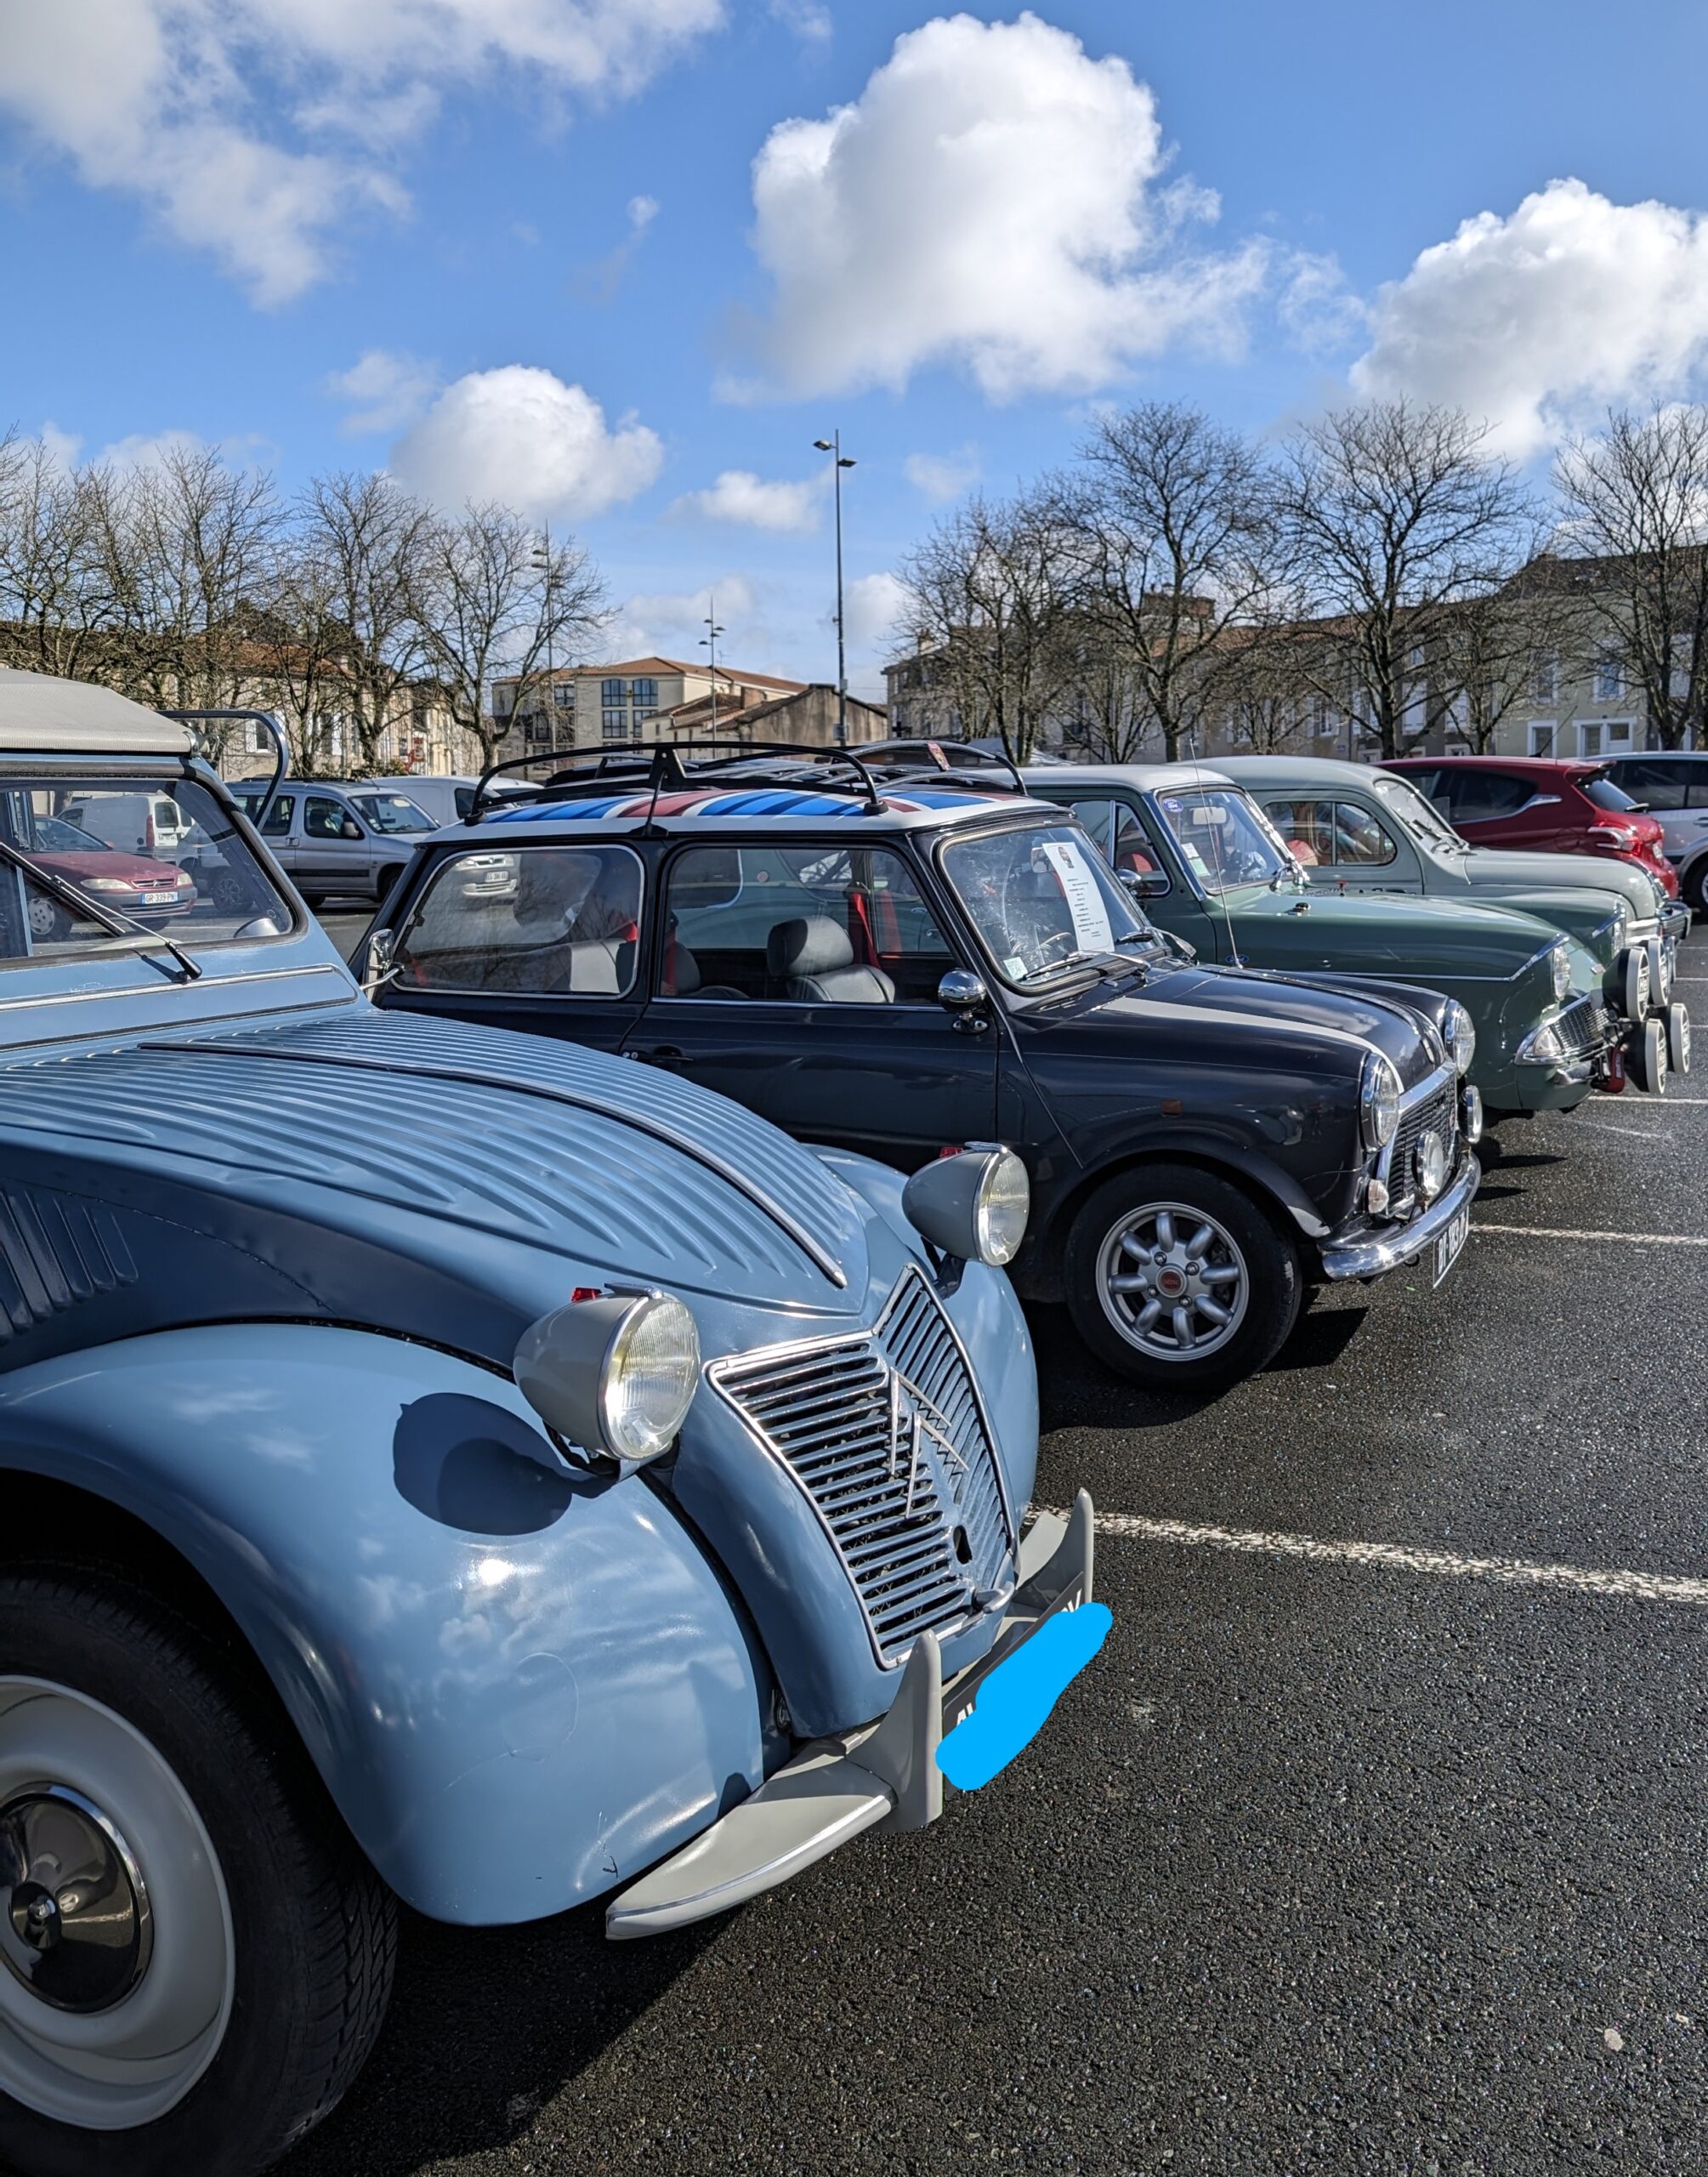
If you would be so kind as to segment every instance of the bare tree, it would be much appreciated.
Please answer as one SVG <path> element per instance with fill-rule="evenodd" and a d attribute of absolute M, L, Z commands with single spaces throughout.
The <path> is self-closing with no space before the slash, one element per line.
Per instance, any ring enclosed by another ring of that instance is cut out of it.
<path fill-rule="evenodd" d="M 1068 678 L 1069 647 L 1064 639 L 1078 588 L 1077 544 L 1055 492 L 1047 489 L 995 503 L 978 496 L 941 520 L 902 564 L 913 627 L 933 675 L 951 704 L 963 737 L 994 735 L 1015 762 L 1030 759 L 1047 719 L 1061 702 Z"/>
<path fill-rule="evenodd" d="M 294 772 L 312 778 L 336 762 L 337 728 L 352 714 L 349 666 L 351 634 L 341 614 L 345 594 L 338 562 L 324 549 L 324 537 L 299 531 L 287 538 L 278 556 L 268 610 L 257 624 L 258 674 L 275 699 L 290 742 Z"/>
<path fill-rule="evenodd" d="M 492 504 L 468 507 L 459 520 L 434 521 L 428 537 L 418 621 L 425 661 L 456 725 L 474 736 L 490 762 L 505 729 L 489 712 L 491 684 L 501 675 L 514 681 L 512 715 L 526 714 L 532 692 L 544 682 L 547 657 L 567 663 L 582 653 L 607 621 L 602 582 L 589 557 L 572 537 L 553 537 L 548 554 L 536 531 L 508 509 Z"/>
<path fill-rule="evenodd" d="M 75 678 L 96 678 L 103 661 L 102 635 L 111 622 L 112 603 L 102 563 L 92 489 L 86 479 L 67 467 L 43 443 L 9 435 L 0 441 L 0 662 L 14 668 Z"/>
<path fill-rule="evenodd" d="M 1308 631 L 1274 620 L 1226 629 L 1220 644 L 1214 684 L 1217 702 L 1217 717 L 1234 749 L 1268 753 L 1308 748 L 1315 718 L 1326 715 L 1326 702 L 1312 685 L 1312 674 L 1304 655 L 1314 639 Z"/>
<path fill-rule="evenodd" d="M 294 544 L 299 566 L 309 569 L 318 612 L 343 635 L 338 656 L 339 714 L 355 731 L 356 763 L 365 771 L 378 768 L 381 739 L 427 668 L 423 604 L 431 579 L 436 529 L 433 515 L 387 475 L 342 472 L 314 480 L 298 505 Z"/>
<path fill-rule="evenodd" d="M 1081 606 L 1089 639 L 1114 654 L 1155 727 L 1165 758 L 1172 761 L 1224 703 L 1223 672 L 1243 651 L 1223 636 L 1268 610 L 1279 585 L 1278 537 L 1270 478 L 1256 449 L 1240 435 L 1215 427 L 1202 413 L 1177 403 L 1150 402 L 1101 420 L 1081 448 L 1081 471 L 1068 483 L 1064 511 L 1081 539 L 1084 583 Z"/>
<path fill-rule="evenodd" d="M 1464 600 L 1440 618 L 1431 666 L 1444 722 L 1478 754 L 1492 751 L 1502 726 L 1514 715 L 1529 713 L 1538 702 L 1554 702 L 1569 660 L 1583 650 L 1588 622 L 1581 598 L 1574 588 L 1547 578 L 1548 556 L 1539 552 L 1508 582 Z"/>
<path fill-rule="evenodd" d="M 1385 757 L 1393 757 L 1445 720 L 1453 695 L 1438 665 L 1448 622 L 1465 601 L 1497 588 L 1523 564 L 1534 516 L 1512 468 L 1485 451 L 1486 433 L 1459 411 L 1400 401 L 1342 408 L 1300 432 L 1286 449 L 1278 489 L 1278 513 L 1302 612 L 1319 622 L 1321 640 L 1300 652 L 1319 691 L 1335 706 L 1365 719 Z"/>
<path fill-rule="evenodd" d="M 1574 592 L 1589 615 L 1601 653 L 1619 661 L 1626 685 L 1643 693 L 1648 726 L 1663 747 L 1677 748 L 1693 729 L 1702 737 L 1708 724 L 1708 413 L 1703 406 L 1658 407 L 1644 416 L 1614 411 L 1601 436 L 1575 440 L 1562 452 L 1556 472 L 1570 542 L 1586 558 L 1561 558 L 1537 568 L 1533 588 Z"/>

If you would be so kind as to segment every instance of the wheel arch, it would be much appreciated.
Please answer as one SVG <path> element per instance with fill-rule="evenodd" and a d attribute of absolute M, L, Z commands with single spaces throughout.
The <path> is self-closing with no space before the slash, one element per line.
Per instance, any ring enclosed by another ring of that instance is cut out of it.
<path fill-rule="evenodd" d="M 211 1636 L 303 1747 L 361 1850 L 389 1888 L 429 1916 L 474 1925 L 535 1918 L 613 1887 L 685 1839 L 763 1777 L 769 1671 L 739 1605 L 698 1542 L 644 1482 L 553 1475 L 527 1449 L 538 1428 L 513 1384 L 457 1357 L 366 1332 L 296 1324 L 224 1325 L 153 1334 L 26 1367 L 0 1378 L 0 1492 L 35 1518 L 36 1533 L 9 1516 L 0 1562 L 85 1562 L 159 1593 Z"/>

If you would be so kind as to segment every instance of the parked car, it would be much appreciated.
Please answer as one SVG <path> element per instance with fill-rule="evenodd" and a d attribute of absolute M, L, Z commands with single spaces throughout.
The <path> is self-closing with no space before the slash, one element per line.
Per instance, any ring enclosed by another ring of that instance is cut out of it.
<path fill-rule="evenodd" d="M 264 829 L 266 843 L 312 909 L 334 896 L 384 901 L 418 842 L 436 829 L 434 820 L 410 797 L 371 783 L 354 786 L 301 782 L 283 788 L 269 808 Z M 265 787 L 246 783 L 235 791 L 240 805 L 251 816 L 259 812 Z"/>
<path fill-rule="evenodd" d="M 1072 809 L 1121 872 L 1133 879 L 1152 918 L 1209 958 L 1293 973 L 1378 975 L 1447 995 L 1461 1006 L 1475 1037 L 1468 1072 L 1490 1115 L 1574 1108 L 1597 1086 L 1614 1086 L 1626 1062 L 1642 1088 L 1664 1089 L 1669 1066 L 1668 1022 L 1650 1011 L 1644 960 L 1631 972 L 1635 1015 L 1627 1021 L 1603 994 L 1603 969 L 1592 951 L 1552 924 L 1511 908 L 1463 900 L 1314 894 L 1264 814 L 1228 774 L 1206 765 L 1067 765 L 1027 771 L 1029 792 Z M 1681 1013 L 1671 1023 L 1681 1066 L 1688 1063 L 1688 1021 Z"/>
<path fill-rule="evenodd" d="M 1680 897 L 1695 913 L 1708 914 L 1708 752 L 1659 752 L 1650 754 L 1615 759 L 1608 766 L 1609 780 L 1661 826 L 1663 852 L 1677 876 Z"/>
<path fill-rule="evenodd" d="M 1452 826 L 1473 844 L 1552 853 L 1585 853 L 1633 862 L 1656 879 L 1671 898 L 1677 895 L 1677 879 L 1663 849 L 1661 827 L 1611 779 L 1609 761 L 1467 756 L 1402 758 L 1382 766 L 1411 780 Z"/>
<path fill-rule="evenodd" d="M 65 819 L 32 810 L 21 815 L 20 830 L 38 867 L 71 880 L 85 893 L 119 907 L 150 927 L 159 927 L 190 912 L 197 896 L 195 884 L 175 863 L 116 850 L 99 836 Z M 29 901 L 31 930 L 36 941 L 49 943 L 69 937 L 74 927 L 74 911 L 40 890 Z M 99 813 L 102 796 L 80 804 L 88 812 Z"/>
<path fill-rule="evenodd" d="M 192 840 L 196 827 L 169 794 L 135 792 L 124 793 L 105 792 L 96 794 L 74 796 L 67 799 L 59 812 L 68 821 L 93 833 L 108 845 L 135 855 L 173 857 Z"/>
<path fill-rule="evenodd" d="M 1314 892 L 1379 892 L 1512 907 L 1563 929 L 1592 953 L 1602 968 L 1603 992 L 1616 1011 L 1627 1011 L 1626 987 L 1643 980 L 1637 956 L 1647 968 L 1649 1010 L 1664 1011 L 1673 994 L 1677 946 L 1689 929 L 1689 911 L 1666 896 L 1657 878 L 1630 861 L 1603 856 L 1538 854 L 1473 846 L 1453 830 L 1410 780 L 1389 770 L 1348 762 L 1278 753 L 1217 758 L 1216 768 L 1258 801 Z"/>
<path fill-rule="evenodd" d="M 420 774 L 400 774 L 362 782 L 363 786 L 400 793 L 431 816 L 435 824 L 444 826 L 465 821 L 472 807 L 479 781 L 475 776 Z M 530 790 L 525 786 L 498 779 L 490 790 L 497 799 L 512 795 L 525 797 Z"/>
<path fill-rule="evenodd" d="M 1031 1174 L 1033 1221 L 1012 1272 L 1023 1293 L 1066 1301 L 1080 1333 L 1110 1365 L 1137 1380 L 1173 1389 L 1223 1383 L 1266 1365 L 1291 1331 L 1308 1283 L 1375 1276 L 1410 1262 L 1441 1278 L 1462 1246 L 1478 1170 L 1472 1149 L 1481 1122 L 1443 1038 L 1469 1056 L 1463 1014 L 1446 999 L 1394 987 L 1331 989 L 1194 965 L 1143 918 L 1075 821 L 1042 803 L 934 789 L 880 791 L 860 760 L 831 755 L 685 759 L 669 748 L 638 758 L 628 775 L 569 776 L 531 804 L 498 807 L 429 841 L 368 938 L 366 964 L 384 1008 L 545 1034 L 610 1050 L 733 1098 L 800 1137 L 916 1172 L 967 1143 L 1001 1140 Z M 471 899 L 466 867 L 501 840 L 519 867 L 513 898 Z"/>
<path fill-rule="evenodd" d="M 396 1902 L 469 1926 L 535 1919 L 603 1896 L 613 1937 L 680 1927 L 775 1884 L 871 1826 L 923 1827 L 942 1807 L 938 1748 L 973 1695 L 1046 1618 L 1091 1594 L 1091 1505 L 1025 1526 L 1037 1452 L 1036 1381 L 1026 1324 L 1001 1267 L 1024 1229 L 1024 1174 L 1003 1151 L 971 1147 L 908 1183 L 856 1156 L 815 1152 L 692 1083 L 563 1043 L 376 1012 L 179 725 L 96 688 L 0 674 L 0 2163 L 30 2177 L 229 2177 L 262 2168 L 338 2100 L 378 2032 L 391 1978 Z M 112 790 L 167 796 L 249 887 L 241 915 L 201 894 L 167 935 L 85 899 L 69 946 L 37 944 L 29 901 L 75 891 L 31 846 L 28 820 L 54 798 Z"/>

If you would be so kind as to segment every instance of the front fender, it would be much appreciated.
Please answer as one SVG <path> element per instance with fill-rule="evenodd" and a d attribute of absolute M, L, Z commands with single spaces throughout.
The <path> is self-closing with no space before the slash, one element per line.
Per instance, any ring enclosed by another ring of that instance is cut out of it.
<path fill-rule="evenodd" d="M 383 1878 L 412 1907 L 444 1920 L 487 1925 L 545 1916 L 612 1887 L 686 1841 L 763 1779 L 771 1682 L 742 1614 L 701 1546 L 644 1481 L 565 1473 L 513 1383 L 452 1356 L 366 1332 L 272 1322 L 168 1331 L 37 1363 L 0 1378 L 0 1466 L 52 1476 L 106 1499 L 147 1523 L 197 1569 L 251 1643 L 351 1831 Z"/>

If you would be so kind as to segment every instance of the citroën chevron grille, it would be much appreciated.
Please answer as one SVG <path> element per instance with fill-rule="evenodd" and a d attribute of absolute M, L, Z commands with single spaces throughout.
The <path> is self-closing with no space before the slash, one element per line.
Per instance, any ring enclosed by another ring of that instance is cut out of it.
<path fill-rule="evenodd" d="M 994 1451 L 965 1361 L 940 1307 L 922 1273 L 911 1267 L 901 1277 L 876 1331 L 718 1364 L 710 1379 L 792 1474 L 830 1532 L 860 1601 L 879 1660 L 888 1666 L 903 1660 L 920 1631 L 951 1628 L 976 1612 L 1011 1574 L 1014 1537 Z"/>

